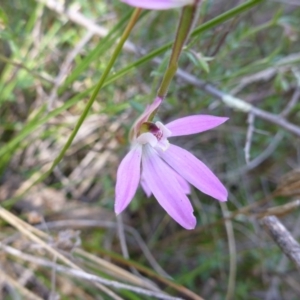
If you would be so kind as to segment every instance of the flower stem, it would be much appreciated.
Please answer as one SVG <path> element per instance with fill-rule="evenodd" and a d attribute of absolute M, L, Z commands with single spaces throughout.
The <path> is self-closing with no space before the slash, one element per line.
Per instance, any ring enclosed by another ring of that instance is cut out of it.
<path fill-rule="evenodd" d="M 109 61 L 90 98 L 78 120 L 73 130 L 66 143 L 58 155 L 53 162 L 50 168 L 43 174 L 37 179 L 27 188 L 20 194 L 13 198 L 6 201 L 5 205 L 11 205 L 18 201 L 19 199 L 35 185 L 40 182 L 41 182 L 47 178 L 58 164 L 63 158 L 65 154 L 71 145 L 80 128 L 88 114 L 88 113 L 96 98 L 98 93 L 103 86 L 108 76 L 110 71 L 118 57 L 132 29 L 136 23 L 138 19 L 142 9 L 136 8 L 131 16 L 131 17 Z"/>
<path fill-rule="evenodd" d="M 171 55 L 168 67 L 164 75 L 162 82 L 158 91 L 157 96 L 164 99 L 167 93 L 171 81 L 176 73 L 178 65 L 178 61 L 182 50 L 185 43 L 192 29 L 196 19 L 198 12 L 199 3 L 197 3 L 202 1 L 197 1 L 196 4 L 192 5 L 185 6 L 182 10 L 180 20 L 177 31 L 175 40 L 173 46 Z"/>

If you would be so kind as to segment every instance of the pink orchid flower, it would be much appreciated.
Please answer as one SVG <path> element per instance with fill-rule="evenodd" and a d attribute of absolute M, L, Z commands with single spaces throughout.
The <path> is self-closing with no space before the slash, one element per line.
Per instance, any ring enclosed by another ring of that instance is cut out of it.
<path fill-rule="evenodd" d="M 180 7 L 187 5 L 192 4 L 196 1 L 194 0 L 121 0 L 122 2 L 127 3 L 127 4 L 132 6 L 146 9 L 161 10 L 173 8 Z"/>
<path fill-rule="evenodd" d="M 117 172 L 117 176 L 115 202 L 115 210 L 116 214 L 121 213 L 128 205 L 136 193 L 137 188 L 140 182 L 148 198 L 152 193 L 159 203 L 171 217 L 183 227 L 187 229 L 194 229 L 196 225 L 196 219 L 193 213 L 193 208 L 187 196 L 190 192 L 189 182 L 202 192 L 215 198 L 221 201 L 226 201 L 228 195 L 225 187 L 206 165 L 199 160 L 191 153 L 179 147 L 169 143 L 168 138 L 178 136 L 188 135 L 202 132 L 213 128 L 225 122 L 229 118 L 204 115 L 194 115 L 178 119 L 165 125 L 160 122 L 151 122 L 154 113 L 161 103 L 161 99 L 157 98 L 145 111 L 135 123 L 132 128 L 130 136 L 131 142 L 131 149 L 121 162 Z"/>

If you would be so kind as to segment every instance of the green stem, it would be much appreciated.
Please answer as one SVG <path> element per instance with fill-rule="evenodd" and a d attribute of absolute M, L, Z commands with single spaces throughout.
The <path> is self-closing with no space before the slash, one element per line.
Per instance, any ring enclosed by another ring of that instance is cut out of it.
<path fill-rule="evenodd" d="M 230 19 L 231 18 L 248 10 L 254 6 L 260 4 L 258 3 L 263 2 L 266 0 L 250 0 L 246 2 L 229 10 L 207 22 L 203 25 L 201 25 L 194 30 L 191 35 L 191 37 L 196 37 L 196 36 L 209 28 L 211 28 Z"/>
<path fill-rule="evenodd" d="M 160 98 L 165 98 L 170 84 L 177 70 L 177 64 L 180 54 L 185 43 L 193 26 L 195 17 L 197 13 L 196 7 L 201 5 L 199 2 L 197 6 L 188 6 L 184 7 L 181 16 L 180 22 L 178 28 L 176 38 L 173 47 L 169 65 L 165 73 L 160 87 L 157 94 Z M 210 21 L 198 27 L 191 33 L 191 37 L 194 37 L 198 35 L 209 28 L 211 28 L 231 18 L 240 13 L 249 9 L 253 6 L 265 0 L 250 0 L 222 14 Z M 149 54 L 145 57 L 141 59 L 150 58 L 152 55 L 155 56 L 163 52 L 170 47 L 171 43 L 165 45 Z"/>
<path fill-rule="evenodd" d="M 11 205 L 17 201 L 36 184 L 46 179 L 51 173 L 58 164 L 63 158 L 65 154 L 71 145 L 80 128 L 88 114 L 89 111 L 95 100 L 98 93 L 103 86 L 107 77 L 109 73 L 120 53 L 132 29 L 136 23 L 141 12 L 141 9 L 138 8 L 134 10 L 129 22 L 122 35 L 117 46 L 114 51 L 107 65 L 107 66 L 102 75 L 92 94 L 92 95 L 84 109 L 83 113 L 81 114 L 79 119 L 66 143 L 61 151 L 52 164 L 48 171 L 46 172 L 31 184 L 26 190 L 22 192 L 22 194 L 15 197 L 11 199 L 4 204 Z"/>
<path fill-rule="evenodd" d="M 195 37 L 204 32 L 221 24 L 242 13 L 248 10 L 254 6 L 266 0 L 251 0 L 231 9 L 227 11 L 220 15 L 194 29 L 192 33 L 191 32 L 191 37 Z M 105 85 L 111 84 L 113 82 L 117 79 L 123 76 L 133 69 L 134 69 L 146 62 L 162 54 L 172 47 L 173 42 L 169 42 L 159 48 L 156 49 L 144 56 L 139 59 L 133 63 L 125 67 L 119 71 L 115 74 L 109 77 Z"/>
<path fill-rule="evenodd" d="M 197 10 L 198 5 L 191 5 L 185 6 L 182 10 L 180 20 L 177 31 L 175 40 L 173 46 L 171 55 L 168 67 L 165 73 L 160 87 L 157 93 L 158 97 L 165 98 L 170 84 L 177 71 L 178 63 L 179 58 L 184 45 L 195 22 L 195 18 L 197 14 L 198 8 Z"/>
<path fill-rule="evenodd" d="M 87 115 L 96 98 L 96 97 L 103 85 L 109 73 L 120 53 L 131 31 L 138 19 L 141 9 L 135 9 L 127 26 L 120 39 L 118 44 L 113 53 L 109 61 L 107 66 L 102 75 L 93 93 L 86 106 L 69 138 L 65 145 L 57 157 L 54 161 L 50 169 L 46 174 L 48 173 L 50 174 L 57 165 L 62 159 L 68 149 L 72 143 Z"/>
<path fill-rule="evenodd" d="M 195 18 L 197 14 L 197 10 L 198 11 L 196 6 L 187 6 L 183 8 L 181 16 L 180 21 L 176 35 L 176 38 L 174 43 L 170 60 L 170 65 L 174 65 L 177 63 L 183 47 L 188 37 L 193 25 L 195 22 Z"/>

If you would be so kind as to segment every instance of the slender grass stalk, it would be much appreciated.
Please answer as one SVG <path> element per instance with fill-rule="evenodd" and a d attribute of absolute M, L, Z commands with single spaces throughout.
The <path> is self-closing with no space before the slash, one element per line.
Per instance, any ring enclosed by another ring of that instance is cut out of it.
<path fill-rule="evenodd" d="M 229 256 L 229 270 L 228 283 L 226 296 L 225 300 L 232 300 L 234 299 L 235 291 L 236 280 L 237 266 L 237 262 L 236 245 L 233 227 L 232 222 L 231 220 L 226 220 L 225 222 L 225 226 L 228 240 Z M 229 212 L 226 203 L 220 203 L 221 208 L 223 216 L 227 219 Z"/>
<path fill-rule="evenodd" d="M 136 8 L 133 13 L 129 22 L 121 37 L 119 42 L 110 59 L 107 66 L 102 75 L 94 91 L 78 121 L 68 140 L 63 148 L 57 157 L 54 161 L 50 169 L 46 174 L 49 175 L 61 160 L 72 143 L 80 128 L 88 114 L 89 111 L 94 102 L 108 75 L 110 71 L 118 57 L 126 40 L 127 40 L 129 35 L 131 31 L 138 19 L 141 9 Z"/>
<path fill-rule="evenodd" d="M 128 38 L 131 31 L 138 19 L 142 9 L 137 8 L 134 11 L 130 19 L 128 24 L 123 33 L 108 63 L 106 68 L 103 73 L 90 98 L 78 120 L 76 125 L 66 143 L 61 151 L 52 164 L 48 171 L 46 172 L 31 184 L 28 188 L 23 191 L 23 193 L 7 201 L 5 205 L 11 205 L 16 202 L 27 192 L 35 185 L 40 182 L 46 179 L 63 158 L 65 154 L 71 145 L 78 132 L 95 100 L 100 90 L 103 86 L 108 75 L 119 55 L 125 42 Z"/>

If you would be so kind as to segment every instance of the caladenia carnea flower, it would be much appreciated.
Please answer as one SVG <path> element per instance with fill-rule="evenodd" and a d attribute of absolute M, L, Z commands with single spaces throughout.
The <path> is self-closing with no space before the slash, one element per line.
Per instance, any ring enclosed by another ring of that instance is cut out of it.
<path fill-rule="evenodd" d="M 204 193 L 213 197 L 221 201 L 227 201 L 227 190 L 219 180 L 206 165 L 199 160 L 191 153 L 179 147 L 169 143 L 168 138 L 176 136 L 188 135 L 202 132 L 213 128 L 225 122 L 228 118 L 205 115 L 194 115 L 178 119 L 165 125 L 160 122 L 152 122 L 153 116 L 162 101 L 158 97 L 145 111 L 135 123 L 132 128 L 130 135 L 131 143 L 131 148 L 122 161 L 118 169 L 117 176 L 115 203 L 115 210 L 116 214 L 121 213 L 127 206 L 135 195 L 139 182 L 149 198 L 152 193 L 159 203 L 171 217 L 183 227 L 187 229 L 193 229 L 196 225 L 196 219 L 193 213 L 193 208 L 187 196 L 190 192 L 190 183 Z"/>
<path fill-rule="evenodd" d="M 198 1 L 196 0 L 148 0 L 120 0 L 123 2 L 135 7 L 147 9 L 160 10 L 169 9 L 193 4 Z"/>

